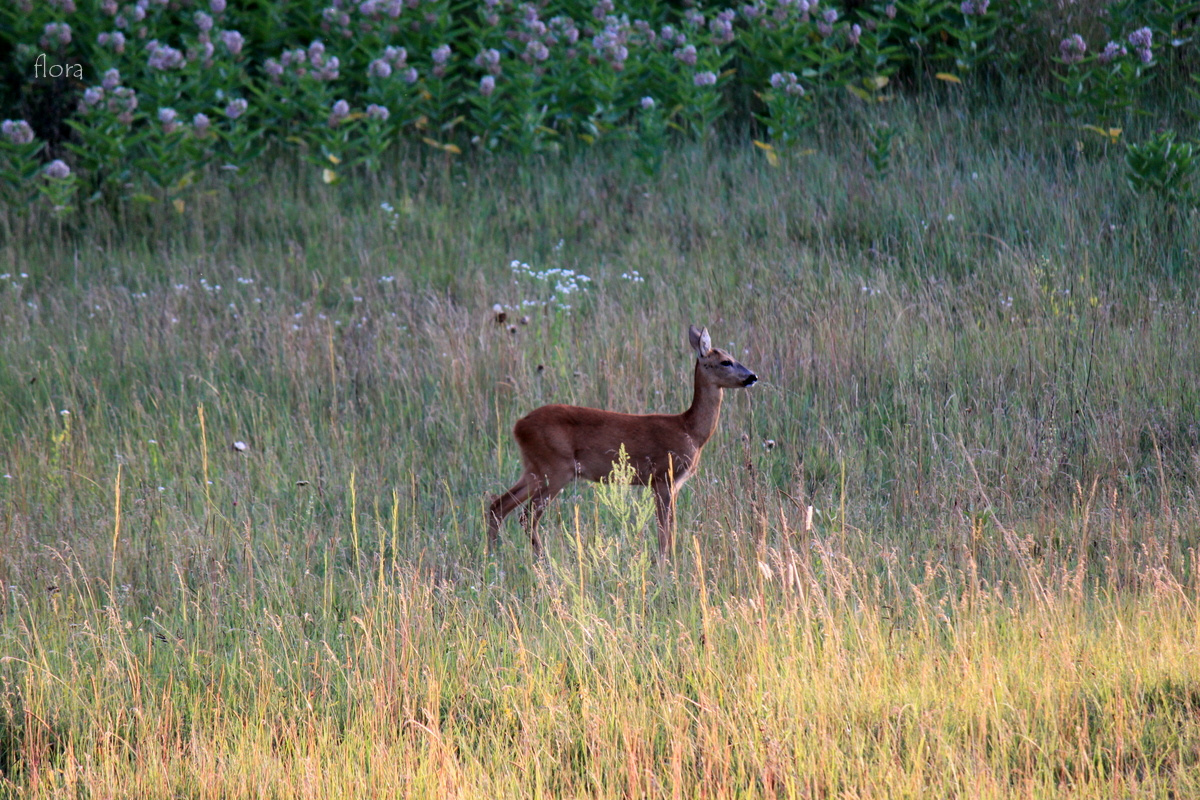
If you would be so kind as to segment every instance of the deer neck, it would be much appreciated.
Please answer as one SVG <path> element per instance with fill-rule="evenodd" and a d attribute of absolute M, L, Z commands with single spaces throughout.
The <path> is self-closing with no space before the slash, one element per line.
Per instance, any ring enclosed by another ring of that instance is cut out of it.
<path fill-rule="evenodd" d="M 718 422 L 722 401 L 723 391 L 721 387 L 702 380 L 699 362 L 697 362 L 694 375 L 694 397 L 690 407 L 682 416 L 688 433 L 701 447 L 707 442 L 714 432 Z"/>

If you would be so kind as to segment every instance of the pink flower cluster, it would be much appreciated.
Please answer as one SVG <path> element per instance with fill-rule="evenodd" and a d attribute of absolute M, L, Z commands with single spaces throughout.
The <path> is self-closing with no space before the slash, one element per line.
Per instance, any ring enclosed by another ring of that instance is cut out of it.
<path fill-rule="evenodd" d="M 40 46 L 46 50 L 56 50 L 69 45 L 72 40 L 72 33 L 70 25 L 66 23 L 52 22 L 45 25 L 43 35 L 39 41 Z"/>
<path fill-rule="evenodd" d="M 161 71 L 167 71 L 181 69 L 187 64 L 187 60 L 179 50 L 171 46 L 162 44 L 155 39 L 147 43 L 146 50 L 149 55 L 147 64 L 152 70 Z"/>
<path fill-rule="evenodd" d="M 340 62 L 337 56 L 327 56 L 325 45 L 319 40 L 314 40 L 307 49 L 300 48 L 284 51 L 280 60 L 268 59 L 264 63 L 264 70 L 277 84 L 286 73 L 297 77 L 304 77 L 310 75 L 316 80 L 326 82 L 335 80 L 339 77 Z"/>
<path fill-rule="evenodd" d="M 135 111 L 138 107 L 138 99 L 135 90 L 120 85 L 120 73 L 115 69 L 110 69 L 105 74 L 101 85 L 90 87 L 85 91 L 78 107 L 78 112 L 85 116 L 97 108 L 102 107 L 115 116 L 120 124 L 128 126 L 132 124 Z"/>
<path fill-rule="evenodd" d="M 395 74 L 409 84 L 415 83 L 419 77 L 416 69 L 407 63 L 407 50 L 402 47 L 388 46 L 381 57 L 372 61 L 368 66 L 368 76 L 385 80 Z"/>
<path fill-rule="evenodd" d="M 802 96 L 806 93 L 803 87 L 799 82 L 797 76 L 792 72 L 778 72 L 771 75 L 770 80 L 771 87 L 776 90 L 781 91 L 790 96 Z"/>
<path fill-rule="evenodd" d="M 0 125 L 0 134 L 13 145 L 23 145 L 30 144 L 34 139 L 34 133 L 32 128 L 26 120 L 15 120 L 6 119 Z"/>
<path fill-rule="evenodd" d="M 619 71 L 623 70 L 629 55 L 627 45 L 629 34 L 629 23 L 623 19 L 608 15 L 605 19 L 605 27 L 593 37 L 592 42 L 593 49 L 615 70 Z"/>
<path fill-rule="evenodd" d="M 1087 47 L 1086 42 L 1080 34 L 1073 34 L 1060 42 L 1059 50 L 1061 59 L 1064 63 L 1073 64 L 1082 61 L 1086 53 Z"/>
<path fill-rule="evenodd" d="M 1143 64 L 1149 64 L 1153 60 L 1152 45 L 1152 30 L 1148 27 L 1144 27 L 1135 31 L 1129 35 L 1127 40 L 1134 49 L 1139 58 Z"/>

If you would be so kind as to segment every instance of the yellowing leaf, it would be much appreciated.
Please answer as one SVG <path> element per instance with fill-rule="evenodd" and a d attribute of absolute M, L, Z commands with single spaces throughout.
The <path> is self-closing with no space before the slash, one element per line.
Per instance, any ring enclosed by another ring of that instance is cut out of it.
<path fill-rule="evenodd" d="M 459 154 L 461 153 L 461 149 L 452 143 L 443 144 L 434 139 L 427 137 L 422 137 L 422 141 L 426 144 L 430 146 L 448 153 Z"/>
<path fill-rule="evenodd" d="M 935 75 L 935 78 L 947 82 L 957 84 L 961 84 L 962 80 L 957 76 L 950 73 L 940 72 Z"/>
<path fill-rule="evenodd" d="M 295 136 L 287 136 L 284 141 L 302 146 L 306 144 L 302 138 Z"/>
<path fill-rule="evenodd" d="M 337 156 L 333 154 L 327 154 L 327 157 L 330 162 L 335 165 L 339 165 L 341 163 L 341 159 Z"/>
<path fill-rule="evenodd" d="M 846 84 L 846 88 L 850 93 L 864 101 L 869 101 L 870 95 L 866 90 L 853 84 Z"/>
<path fill-rule="evenodd" d="M 337 174 L 334 170 L 326 168 L 322 172 L 322 179 L 325 184 L 333 184 L 337 179 Z"/>
<path fill-rule="evenodd" d="M 584 133 L 578 135 L 584 142 L 590 145 L 594 144 L 596 137 L 590 134 Z"/>
<path fill-rule="evenodd" d="M 424 130 L 428 128 L 428 119 L 426 115 L 420 115 L 414 123 L 414 126 L 419 130 Z"/>
<path fill-rule="evenodd" d="M 1094 132 L 1107 139 L 1113 144 L 1117 143 L 1122 133 L 1123 129 L 1119 128 L 1103 128 L 1093 125 L 1082 125 L 1082 129 Z"/>
<path fill-rule="evenodd" d="M 864 78 L 863 83 L 867 88 L 881 89 L 888 85 L 889 81 L 889 78 L 885 76 L 874 76 L 872 77 Z"/>
<path fill-rule="evenodd" d="M 183 214 L 185 210 L 185 202 L 182 198 L 177 198 L 173 201 L 173 205 L 177 213 Z"/>
<path fill-rule="evenodd" d="M 769 165 L 777 168 L 780 164 L 780 160 L 775 148 L 771 144 L 757 140 L 752 140 L 754 145 L 764 151 Z"/>

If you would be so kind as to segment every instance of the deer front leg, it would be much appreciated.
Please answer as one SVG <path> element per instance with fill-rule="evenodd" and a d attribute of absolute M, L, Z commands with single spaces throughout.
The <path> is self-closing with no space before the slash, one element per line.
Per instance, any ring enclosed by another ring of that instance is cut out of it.
<path fill-rule="evenodd" d="M 544 485 L 533 491 L 526 509 L 525 516 L 527 530 L 535 556 L 539 558 L 542 552 L 542 547 L 538 532 L 538 524 L 547 506 L 553 498 L 557 496 L 566 485 L 566 481 L 547 478 Z"/>
<path fill-rule="evenodd" d="M 676 488 L 670 481 L 664 480 L 655 481 L 652 485 L 656 506 L 656 515 L 658 531 L 658 547 L 660 560 L 665 560 L 671 551 L 675 524 L 675 508 Z"/>

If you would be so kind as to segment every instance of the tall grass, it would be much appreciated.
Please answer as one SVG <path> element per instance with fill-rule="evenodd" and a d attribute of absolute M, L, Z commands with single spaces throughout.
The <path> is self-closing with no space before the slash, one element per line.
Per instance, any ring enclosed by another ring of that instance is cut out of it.
<path fill-rule="evenodd" d="M 13 220 L 0 255 L 0 442 L 0 793 L 16 796 L 1041 796 L 1191 796 L 1200 781 L 1197 351 L 1194 270 L 1198 228 L 1179 212 L 1129 195 L 1113 163 L 1022 116 L 903 104 L 889 112 L 903 132 L 892 178 L 876 181 L 863 164 L 864 126 L 847 122 L 817 153 L 770 168 L 757 152 L 681 149 L 648 181 L 611 152 L 528 165 L 397 161 L 395 170 L 332 188 L 308 184 L 284 161 L 246 198 L 217 192 L 187 215 L 131 212 L 46 236 Z M 654 562 L 652 536 L 587 487 L 569 492 L 546 517 L 544 562 L 510 523 L 498 552 L 486 553 L 482 509 L 519 471 L 510 425 L 541 402 L 572 402 L 630 411 L 681 411 L 691 399 L 686 324 L 703 323 L 763 380 L 731 396 L 698 475 L 681 494 L 679 545 L 667 565 Z M 551 290 L 510 270 L 511 260 L 583 272 L 593 279 L 568 312 L 519 305 Z M 493 304 L 514 307 L 498 325 Z"/>

